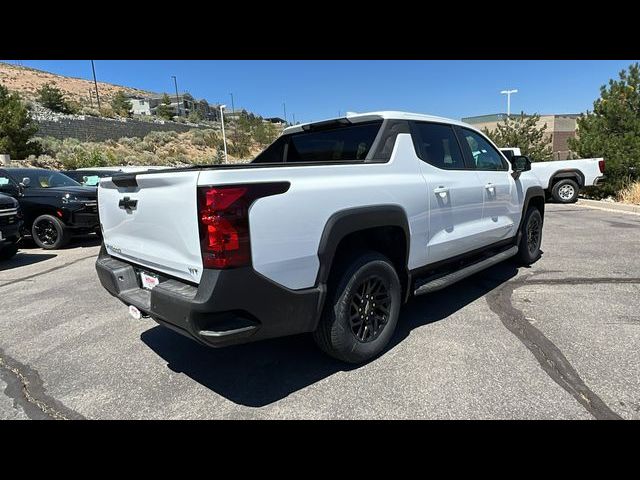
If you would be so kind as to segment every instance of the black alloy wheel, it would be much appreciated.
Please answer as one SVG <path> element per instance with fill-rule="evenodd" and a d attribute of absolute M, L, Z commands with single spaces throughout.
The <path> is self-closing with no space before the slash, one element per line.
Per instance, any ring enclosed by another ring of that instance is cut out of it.
<path fill-rule="evenodd" d="M 391 298 L 387 287 L 382 278 L 374 275 L 363 280 L 355 290 L 350 303 L 350 321 L 351 331 L 358 341 L 363 342 L 370 342 L 376 339 L 380 334 L 388 321 Z"/>

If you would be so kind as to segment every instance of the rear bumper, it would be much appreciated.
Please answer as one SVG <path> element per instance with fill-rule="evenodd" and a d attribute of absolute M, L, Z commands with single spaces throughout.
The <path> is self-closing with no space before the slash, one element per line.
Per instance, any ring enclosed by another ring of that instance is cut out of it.
<path fill-rule="evenodd" d="M 593 186 L 598 186 L 603 184 L 605 179 L 605 176 L 599 176 L 601 177 L 596 177 L 593 183 Z"/>
<path fill-rule="evenodd" d="M 127 305 L 132 305 L 159 323 L 208 346 L 219 347 L 312 331 L 316 328 L 323 296 L 323 288 L 316 288 L 294 291 L 277 284 L 260 275 L 250 267 L 225 270 L 204 270 L 200 284 L 196 285 L 158 274 L 161 281 L 152 291 L 140 288 L 137 272 L 138 266 L 107 255 L 103 245 L 96 263 L 96 268 L 100 281 L 104 288 Z M 143 267 L 145 272 L 158 273 Z"/>

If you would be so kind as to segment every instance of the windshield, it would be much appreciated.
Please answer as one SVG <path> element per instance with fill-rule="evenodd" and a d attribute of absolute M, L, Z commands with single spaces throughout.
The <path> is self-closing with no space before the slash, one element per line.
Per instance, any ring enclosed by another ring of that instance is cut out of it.
<path fill-rule="evenodd" d="M 30 182 L 29 186 L 37 188 L 50 188 L 61 187 L 80 186 L 80 183 L 79 183 L 67 176 L 58 172 L 52 171 L 36 170 L 34 171 L 26 171 L 20 172 L 20 181 L 24 178 L 29 178 Z"/>

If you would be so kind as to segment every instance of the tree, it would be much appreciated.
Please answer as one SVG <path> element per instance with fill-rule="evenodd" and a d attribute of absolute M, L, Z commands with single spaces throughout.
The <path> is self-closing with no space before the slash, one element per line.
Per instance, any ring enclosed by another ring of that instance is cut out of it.
<path fill-rule="evenodd" d="M 26 105 L 21 101 L 20 96 L 16 93 L 9 93 L 8 89 L 0 84 L 0 153 L 7 154 L 16 159 L 24 159 L 31 155 L 36 155 L 40 154 L 40 145 L 36 142 L 30 140 L 39 128 L 33 121 Z"/>
<path fill-rule="evenodd" d="M 119 90 L 114 96 L 110 103 L 112 108 L 115 113 L 121 116 L 126 117 L 131 117 L 132 103 L 127 97 L 123 90 Z"/>
<path fill-rule="evenodd" d="M 190 112 L 188 116 L 188 120 L 189 122 L 196 123 L 201 122 L 204 118 L 198 109 L 194 109 L 194 110 Z"/>
<path fill-rule="evenodd" d="M 522 111 L 520 115 L 514 118 L 507 117 L 503 122 L 497 124 L 495 130 L 483 129 L 483 133 L 490 137 L 498 147 L 516 147 L 520 148 L 522 155 L 526 155 L 535 161 L 544 161 L 551 160 L 553 152 L 550 145 L 551 135 L 547 137 L 546 132 L 547 125 L 543 125 L 539 128 L 535 126 L 541 117 L 537 114 L 527 116 Z"/>
<path fill-rule="evenodd" d="M 277 138 L 278 134 L 276 127 L 273 123 L 260 120 L 260 123 L 255 127 L 254 132 L 254 138 L 261 146 L 265 146 L 270 144 Z"/>
<path fill-rule="evenodd" d="M 606 161 L 606 170 L 607 180 L 602 189 L 605 194 L 614 193 L 629 183 L 640 178 L 640 64 L 634 63 L 626 70 L 619 71 L 619 80 L 612 79 L 600 88 L 600 97 L 593 102 L 593 112 L 588 111 L 577 120 L 578 128 L 578 137 L 569 141 L 570 148 L 574 149 L 580 157 L 586 158 L 595 157 L 604 157 Z"/>
<path fill-rule="evenodd" d="M 207 114 L 209 111 L 209 105 L 207 101 L 203 99 L 197 102 L 197 110 L 203 119 L 207 118 Z"/>
<path fill-rule="evenodd" d="M 175 110 L 171 106 L 171 101 L 169 96 L 165 93 L 162 98 L 162 103 L 157 107 L 156 112 L 157 116 L 166 120 L 172 120 L 175 114 Z"/>
<path fill-rule="evenodd" d="M 46 83 L 38 91 L 38 101 L 45 107 L 53 111 L 67 114 L 74 112 L 71 106 L 67 101 L 63 92 L 52 84 Z"/>

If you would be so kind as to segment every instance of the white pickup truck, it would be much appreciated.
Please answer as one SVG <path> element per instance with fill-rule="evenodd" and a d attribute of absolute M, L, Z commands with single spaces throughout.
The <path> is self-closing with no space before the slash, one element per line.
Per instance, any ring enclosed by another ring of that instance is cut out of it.
<path fill-rule="evenodd" d="M 455 120 L 401 112 L 375 112 L 290 127 L 250 164 L 207 165 L 152 172 L 124 174 L 101 180 L 99 187 L 99 211 L 104 243 L 95 266 L 102 286 L 128 306 L 133 317 L 149 316 L 157 322 L 207 345 L 216 347 L 312 331 L 319 346 L 330 355 L 347 362 L 363 362 L 381 353 L 394 333 L 401 305 L 414 295 L 428 294 L 511 257 L 527 265 L 539 259 L 544 210 L 544 191 L 534 176 L 520 174 L 531 168 L 527 157 L 513 157 L 511 163 L 479 130 Z"/>
<path fill-rule="evenodd" d="M 560 161 L 532 162 L 531 174 L 536 176 L 545 190 L 547 198 L 552 198 L 559 203 L 572 203 L 577 201 L 579 189 L 589 186 L 597 186 L 604 180 L 605 162 L 604 158 L 591 158 Z M 500 148 L 500 150 L 509 158 L 514 155 L 521 156 L 520 148 Z"/>

